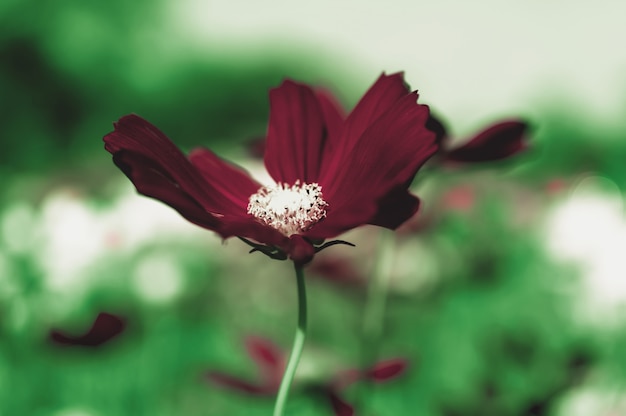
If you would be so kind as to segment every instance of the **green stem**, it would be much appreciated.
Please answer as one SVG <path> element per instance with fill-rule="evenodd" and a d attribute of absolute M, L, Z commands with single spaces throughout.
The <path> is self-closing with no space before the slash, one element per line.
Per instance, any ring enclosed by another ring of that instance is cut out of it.
<path fill-rule="evenodd" d="M 384 320 L 388 290 L 391 271 L 393 267 L 394 253 L 395 246 L 394 235 L 386 230 L 381 230 L 377 247 L 377 255 L 374 266 L 374 270 L 370 277 L 366 304 L 363 316 L 363 335 L 366 346 L 375 346 L 383 332 Z M 372 364 L 367 362 L 363 364 Z"/>
<path fill-rule="evenodd" d="M 366 369 L 375 363 L 377 358 L 384 327 L 385 313 L 391 274 L 393 267 L 395 242 L 393 233 L 386 230 L 381 230 L 377 244 L 376 257 L 374 261 L 373 270 L 369 277 L 366 303 L 363 312 L 363 325 L 361 329 L 361 368 Z M 371 399 L 373 392 L 369 383 L 363 382 L 357 386 L 357 404 L 363 405 Z"/>
<path fill-rule="evenodd" d="M 302 267 L 294 263 L 297 283 L 298 305 L 298 323 L 290 357 L 282 380 L 280 386 L 275 404 L 273 416 L 282 416 L 289 391 L 299 362 L 303 347 L 306 334 L 307 324 L 307 312 L 306 293 L 304 275 Z"/>

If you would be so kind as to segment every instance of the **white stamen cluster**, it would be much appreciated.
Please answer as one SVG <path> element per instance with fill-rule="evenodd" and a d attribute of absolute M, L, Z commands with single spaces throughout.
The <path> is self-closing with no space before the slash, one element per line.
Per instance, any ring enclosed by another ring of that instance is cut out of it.
<path fill-rule="evenodd" d="M 265 224 L 274 228 L 286 236 L 304 232 L 326 216 L 327 203 L 323 198 L 321 185 L 314 183 L 308 184 L 296 181 L 294 185 L 288 185 L 280 183 L 272 187 L 264 186 L 254 194 L 250 196 L 247 212 Z"/>

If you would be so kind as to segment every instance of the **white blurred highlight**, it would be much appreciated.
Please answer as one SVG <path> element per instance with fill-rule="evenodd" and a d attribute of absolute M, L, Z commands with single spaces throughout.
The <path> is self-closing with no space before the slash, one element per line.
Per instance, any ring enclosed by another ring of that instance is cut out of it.
<path fill-rule="evenodd" d="M 549 252 L 558 260 L 571 262 L 580 266 L 582 274 L 582 278 L 580 290 L 583 319 L 608 324 L 612 319 L 624 319 L 623 309 L 626 304 L 626 257 L 623 252 L 626 245 L 626 218 L 623 211 L 623 202 L 619 189 L 608 179 L 597 177 L 583 179 L 569 197 L 554 209 L 548 220 L 546 243 Z"/>
<path fill-rule="evenodd" d="M 615 389 L 607 386 L 601 387 L 586 387 L 577 389 L 566 395 L 559 408 L 556 414 L 559 416 L 622 416 L 626 414 L 626 397 L 623 392 L 615 391 Z"/>
<path fill-rule="evenodd" d="M 212 238 L 217 244 L 220 240 L 202 229 L 187 222 L 171 208 L 163 204 L 136 194 L 128 183 L 128 191 L 121 194 L 113 205 L 105 208 L 93 206 L 76 191 L 70 189 L 58 190 L 43 201 L 40 218 L 36 219 L 40 237 L 35 253 L 36 261 L 44 272 L 46 284 L 50 290 L 61 292 L 74 291 L 89 284 L 85 274 L 90 265 L 107 253 L 116 252 L 130 253 L 147 243 L 174 238 L 195 238 L 202 235 L 209 242 Z"/>
<path fill-rule="evenodd" d="M 78 196 L 69 191 L 52 194 L 44 203 L 41 218 L 42 246 L 36 254 L 41 267 L 47 274 L 46 283 L 51 290 L 62 290 L 80 283 L 81 279 L 81 272 L 99 254 L 102 247 L 98 237 L 101 232 L 101 222 L 97 221 L 97 217 Z"/>
<path fill-rule="evenodd" d="M 139 295 L 148 301 L 156 302 L 156 303 L 169 301 L 176 297 L 183 289 L 184 274 L 180 267 L 172 256 L 162 253 L 153 253 L 140 260 L 135 269 L 133 275 L 133 281 L 135 289 Z"/>

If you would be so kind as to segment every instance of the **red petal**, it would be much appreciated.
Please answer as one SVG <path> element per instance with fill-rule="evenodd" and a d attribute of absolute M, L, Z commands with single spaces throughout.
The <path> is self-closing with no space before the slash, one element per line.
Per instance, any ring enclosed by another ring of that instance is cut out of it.
<path fill-rule="evenodd" d="M 248 336 L 245 340 L 245 344 L 249 355 L 258 366 L 266 370 L 276 373 L 279 377 L 282 376 L 283 366 L 283 352 L 276 344 L 264 338 L 253 336 Z"/>
<path fill-rule="evenodd" d="M 219 218 L 222 223 L 219 232 L 223 237 L 234 236 L 239 236 L 249 238 L 266 245 L 278 247 L 287 253 L 289 245 L 289 239 L 276 230 L 268 226 L 263 225 L 250 216 L 246 217 L 236 216 L 226 216 Z"/>
<path fill-rule="evenodd" d="M 109 341 L 121 333 L 125 328 L 126 324 L 124 320 L 117 316 L 106 313 L 99 313 L 91 327 L 86 333 L 78 336 L 67 335 L 63 331 L 55 330 L 51 331 L 50 336 L 53 341 L 60 344 L 71 345 L 94 347 L 99 346 Z"/>
<path fill-rule="evenodd" d="M 525 122 L 517 121 L 507 121 L 495 124 L 480 133 L 461 146 L 451 150 L 446 154 L 445 158 L 449 161 L 473 163 L 501 160 L 520 152 L 526 148 L 525 135 L 528 126 Z"/>
<path fill-rule="evenodd" d="M 223 209 L 231 212 L 219 218 L 221 225 L 219 231 L 222 236 L 239 236 L 251 238 L 261 243 L 281 247 L 287 247 L 287 238 L 275 230 L 259 223 L 247 213 L 247 207 L 250 195 L 258 191 L 261 185 L 250 177 L 248 173 L 242 168 L 222 159 L 206 148 L 197 148 L 190 153 L 189 159 L 203 177 L 222 198 Z"/>
<path fill-rule="evenodd" d="M 364 376 L 363 372 L 357 369 L 348 369 L 337 372 L 331 381 L 330 385 L 337 390 L 341 390 L 360 380 L 362 380 Z"/>
<path fill-rule="evenodd" d="M 398 212 L 405 214 L 395 221 L 399 224 L 407 220 L 415 207 L 415 201 L 408 198 L 398 198 L 400 186 L 406 188 L 422 164 L 436 151 L 435 134 L 424 127 L 429 114 L 428 107 L 416 104 L 417 93 L 407 95 L 398 101 L 364 131 L 358 142 L 348 154 L 336 153 L 334 169 L 325 170 L 320 182 L 324 196 L 329 205 L 327 217 L 315 226 L 306 234 L 313 238 L 329 238 L 349 229 L 371 222 L 385 224 L 391 220 L 379 216 L 379 209 L 389 211 L 385 199 L 398 199 L 406 206 L 398 207 Z"/>
<path fill-rule="evenodd" d="M 364 95 L 347 118 L 345 124 L 340 142 L 337 147 L 337 152 L 347 155 L 360 139 L 365 130 L 387 111 L 401 98 L 410 92 L 404 82 L 402 72 L 390 75 L 382 74 Z M 334 170 L 345 161 L 340 158 L 334 158 L 334 161 L 325 161 L 324 170 Z"/>
<path fill-rule="evenodd" d="M 133 162 L 142 162 L 137 164 L 127 164 L 125 173 L 132 180 L 135 176 L 154 179 L 156 175 L 145 171 L 150 170 L 155 170 L 162 176 L 171 183 L 209 212 L 218 212 L 222 199 L 203 178 L 180 150 L 157 128 L 142 118 L 135 115 L 129 115 L 121 118 L 115 125 L 115 130 L 104 137 L 105 149 L 115 156 L 121 152 L 129 152 L 143 157 L 130 157 Z M 134 175 L 135 170 L 141 171 Z"/>
<path fill-rule="evenodd" d="M 331 391 L 328 395 L 332 408 L 334 412 L 335 416 L 354 416 L 354 408 L 348 403 L 341 398 L 335 393 Z"/>
<path fill-rule="evenodd" d="M 411 217 L 418 211 L 420 203 L 419 199 L 413 195 L 409 193 L 406 187 L 399 187 L 394 189 L 378 201 L 378 211 L 370 224 L 379 226 L 394 230 Z"/>
<path fill-rule="evenodd" d="M 220 158 L 208 149 L 199 148 L 192 151 L 188 157 L 191 162 L 202 175 L 207 183 L 209 183 L 220 196 L 232 202 L 236 207 L 240 208 L 241 215 L 245 216 L 247 212 L 247 207 L 250 196 L 258 191 L 261 186 L 258 182 L 254 181 L 245 170 Z"/>
<path fill-rule="evenodd" d="M 122 151 L 132 152 L 143 156 L 153 162 L 152 169 L 158 169 L 160 174 L 179 186 L 183 192 L 187 194 L 204 208 L 209 211 L 214 211 L 213 206 L 218 198 L 214 195 L 210 196 L 210 189 L 182 152 L 160 131 L 154 126 L 145 120 L 135 115 L 129 115 L 121 118 L 115 125 L 115 130 L 104 137 L 105 149 L 114 155 Z M 140 170 L 144 166 L 137 166 Z"/>
<path fill-rule="evenodd" d="M 210 381 L 225 388 L 247 394 L 264 395 L 274 394 L 274 389 L 264 385 L 265 384 L 254 383 L 228 374 L 215 371 L 207 372 L 206 378 Z"/>
<path fill-rule="evenodd" d="M 121 118 L 115 125 L 115 130 L 104 138 L 106 149 L 113 154 L 114 161 L 131 180 L 141 194 L 161 200 L 171 206 L 192 222 L 217 232 L 224 238 L 235 236 L 249 237 L 261 243 L 287 247 L 288 240 L 277 231 L 259 223 L 246 213 L 247 197 L 258 189 L 259 184 L 254 181 L 242 170 L 222 160 L 209 151 L 201 149 L 194 152 L 191 156 L 193 163 L 158 129 L 138 116 L 131 115 Z"/>
<path fill-rule="evenodd" d="M 379 362 L 366 372 L 366 377 L 377 382 L 384 382 L 397 377 L 407 369 L 408 365 L 408 361 L 400 358 L 396 358 Z"/>
<path fill-rule="evenodd" d="M 326 138 L 326 130 L 320 105 L 313 91 L 307 86 L 286 80 L 277 88 L 270 90 L 270 116 L 268 128 L 265 157 L 265 164 L 268 171 L 275 181 L 291 184 L 298 180 L 308 183 L 317 182 L 321 166 L 321 158 Z"/>
<path fill-rule="evenodd" d="M 177 185 L 160 172 L 160 166 L 156 165 L 154 161 L 140 154 L 124 151 L 119 151 L 112 156 L 114 162 L 128 177 L 135 186 L 138 192 L 144 195 L 161 201 L 175 209 L 185 218 L 195 224 L 211 230 L 218 231 L 222 222 L 215 216 L 207 212 L 199 203 Z"/>
<path fill-rule="evenodd" d="M 325 157 L 331 152 L 341 138 L 343 131 L 343 127 L 345 119 L 345 113 L 338 101 L 329 91 L 321 89 L 316 91 L 316 95 L 321 109 L 328 136 L 325 148 Z"/>

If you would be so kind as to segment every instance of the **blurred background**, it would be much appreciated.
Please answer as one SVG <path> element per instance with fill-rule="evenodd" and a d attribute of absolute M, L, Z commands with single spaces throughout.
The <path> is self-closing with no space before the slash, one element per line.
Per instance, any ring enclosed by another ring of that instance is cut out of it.
<path fill-rule="evenodd" d="M 5 1 L 0 7 L 0 415 L 59 416 L 146 415 L 268 415 L 274 400 L 268 383 L 290 346 L 296 321 L 295 283 L 290 265 L 253 254 L 237 239 L 226 241 L 183 220 L 173 209 L 136 194 L 130 182 L 113 164 L 100 139 L 120 116 L 134 112 L 154 123 L 185 151 L 203 145 L 259 174 L 263 164 L 249 152 L 249 143 L 264 135 L 268 113 L 267 91 L 286 77 L 332 89 L 348 110 L 381 73 L 401 71 L 459 144 L 501 119 L 523 119 L 529 123 L 529 150 L 501 162 L 454 166 L 428 165 L 413 184 L 423 203 L 421 214 L 395 235 L 367 227 L 344 236 L 358 247 L 335 246 L 322 253 L 307 270 L 310 329 L 302 363 L 287 409 L 293 415 L 333 415 L 349 403 L 359 415 L 475 416 L 495 415 L 609 416 L 626 415 L 626 223 L 623 192 L 626 182 L 626 58 L 623 2 L 605 0 L 387 2 L 270 0 L 265 2 L 183 0 L 177 1 Z M 360 369 L 370 376 L 347 386 L 332 384 L 343 370 Z"/>

